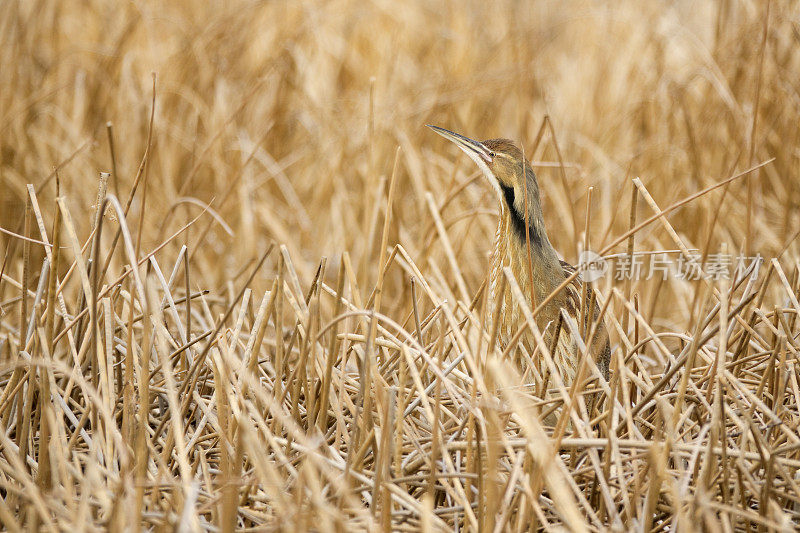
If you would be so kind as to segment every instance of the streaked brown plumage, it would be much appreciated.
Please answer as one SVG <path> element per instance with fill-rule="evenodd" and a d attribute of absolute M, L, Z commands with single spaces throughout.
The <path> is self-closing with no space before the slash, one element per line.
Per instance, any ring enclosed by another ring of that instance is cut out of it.
<path fill-rule="evenodd" d="M 496 294 L 504 267 L 510 267 L 527 299 L 533 290 L 535 302 L 528 302 L 532 309 L 545 300 L 564 280 L 575 272 L 575 267 L 561 260 L 549 241 L 543 219 L 538 181 L 529 163 L 525 160 L 521 151 L 512 141 L 505 139 L 493 139 L 479 142 L 439 127 L 429 126 L 442 136 L 453 142 L 473 159 L 498 193 L 500 216 L 490 274 L 490 293 L 493 301 L 498 297 L 502 298 L 501 317 L 501 338 L 507 342 L 524 321 L 519 309 L 513 302 L 509 288 L 501 295 Z M 565 383 L 570 384 L 574 379 L 580 354 L 567 328 L 561 326 L 561 309 L 580 324 L 582 281 L 577 277 L 544 306 L 535 319 L 548 345 L 552 344 L 554 335 L 558 332 L 557 350 L 552 355 Z M 599 323 L 588 351 L 607 378 L 610 355 L 608 336 L 604 323 Z M 591 289 L 587 287 L 587 310 L 582 330 L 589 331 L 588 325 L 599 316 L 599 309 Z M 525 196 L 527 190 L 527 216 L 531 253 L 531 267 L 529 270 L 526 235 Z M 520 339 L 527 351 L 532 354 L 535 342 L 531 333 Z"/>

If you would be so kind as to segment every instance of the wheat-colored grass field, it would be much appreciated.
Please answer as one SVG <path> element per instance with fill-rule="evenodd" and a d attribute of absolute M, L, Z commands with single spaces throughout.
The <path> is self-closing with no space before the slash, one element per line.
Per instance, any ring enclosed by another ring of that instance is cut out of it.
<path fill-rule="evenodd" d="M 800 8 L 793 0 L 450 2 L 372 0 L 284 1 L 67 2 L 5 0 L 0 5 L 0 522 L 6 531 L 178 530 L 183 531 L 794 531 L 800 526 Z M 570 387 L 547 377 L 549 348 L 539 344 L 532 354 L 493 335 L 487 278 L 500 205 L 494 191 L 469 158 L 424 126 L 432 123 L 480 139 L 506 137 L 519 141 L 538 175 L 550 241 L 574 265 L 586 248 L 605 256 L 610 270 L 594 283 L 613 343 L 609 380 L 584 357 L 587 380 Z M 654 258 L 669 266 L 653 273 Z"/>

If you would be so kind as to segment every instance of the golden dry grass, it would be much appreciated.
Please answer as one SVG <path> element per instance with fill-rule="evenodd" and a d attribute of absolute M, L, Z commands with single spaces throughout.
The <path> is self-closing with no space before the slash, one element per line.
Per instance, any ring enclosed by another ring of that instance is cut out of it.
<path fill-rule="evenodd" d="M 5 530 L 169 529 L 194 530 L 552 530 L 791 530 L 800 524 L 800 323 L 800 210 L 800 11 L 792 0 L 695 2 L 408 2 L 335 0 L 331 2 L 20 2 L 0 2 L 0 218 L 3 271 L 0 288 L 0 520 Z M 509 356 L 491 339 L 484 285 L 498 208 L 493 193 L 465 156 L 423 127 L 431 122 L 480 138 L 503 136 L 521 140 L 539 175 L 552 244 L 572 263 L 585 246 L 609 254 L 662 251 L 761 255 L 768 260 L 755 279 L 615 281 L 610 275 L 597 284 L 615 344 L 610 382 L 541 394 L 548 350 Z"/>

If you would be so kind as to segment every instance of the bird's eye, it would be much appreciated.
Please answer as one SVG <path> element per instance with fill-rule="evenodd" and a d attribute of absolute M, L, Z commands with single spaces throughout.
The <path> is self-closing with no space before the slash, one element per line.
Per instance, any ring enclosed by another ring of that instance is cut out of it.
<path fill-rule="evenodd" d="M 493 151 L 489 151 L 489 156 L 493 158 L 495 157 L 496 153 Z"/>

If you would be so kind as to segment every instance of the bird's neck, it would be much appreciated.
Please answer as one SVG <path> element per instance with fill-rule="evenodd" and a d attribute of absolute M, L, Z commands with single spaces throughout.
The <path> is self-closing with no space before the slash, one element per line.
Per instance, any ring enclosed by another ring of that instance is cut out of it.
<path fill-rule="evenodd" d="M 495 246 L 490 284 L 492 294 L 495 295 L 503 267 L 510 266 L 524 295 L 529 299 L 532 293 L 535 300 L 529 303 L 533 308 L 542 303 L 564 280 L 564 271 L 556 252 L 550 243 L 542 223 L 532 222 L 529 217 L 528 233 L 530 244 L 530 262 L 525 232 L 525 222 L 513 213 L 501 201 L 501 211 Z M 556 317 L 561 303 L 558 297 L 542 311 L 536 319 L 543 325 Z M 512 305 L 509 290 L 502 296 L 506 310 Z M 550 307 L 554 308 L 554 313 L 547 312 Z"/>
<path fill-rule="evenodd" d="M 531 167 L 526 161 L 524 165 L 524 176 L 518 175 L 515 180 L 524 182 L 525 188 L 507 186 L 508 180 L 497 180 L 502 197 L 500 201 L 501 209 L 501 224 L 506 224 L 505 233 L 509 242 L 509 253 L 524 251 L 524 264 L 528 264 L 528 247 L 530 247 L 530 260 L 534 278 L 540 278 L 540 284 L 544 284 L 542 289 L 546 289 L 551 277 L 560 283 L 563 273 L 558 257 L 548 238 L 544 221 L 538 182 Z"/>

